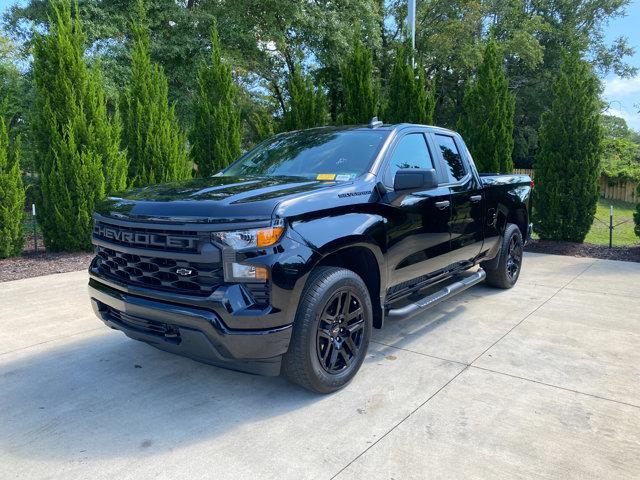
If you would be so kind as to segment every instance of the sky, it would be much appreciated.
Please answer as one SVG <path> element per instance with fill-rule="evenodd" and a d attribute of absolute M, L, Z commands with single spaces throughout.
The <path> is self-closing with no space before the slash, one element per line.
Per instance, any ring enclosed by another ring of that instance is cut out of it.
<path fill-rule="evenodd" d="M 619 116 L 625 119 L 631 128 L 640 131 L 640 72 L 636 77 L 623 79 L 611 74 L 603 79 L 604 92 L 603 97 L 608 106 L 608 113 Z M 605 29 L 605 37 L 610 42 L 620 36 L 624 36 L 628 39 L 630 46 L 634 47 L 636 51 L 634 56 L 627 59 L 629 63 L 640 69 L 640 0 L 632 0 L 627 9 L 626 17 L 611 20 Z M 23 3 L 27 0 L 0 0 L 0 16 L 9 6 L 19 3 Z"/>
<path fill-rule="evenodd" d="M 624 118 L 629 126 L 635 130 L 640 130 L 640 72 L 636 77 L 624 79 L 611 75 L 607 76 L 604 80 L 604 89 L 603 98 L 609 105 L 608 113 Z M 627 59 L 629 63 L 640 69 L 640 0 L 634 0 L 627 8 L 627 16 L 612 20 L 605 30 L 606 39 L 610 41 L 620 36 L 626 36 L 629 43 L 636 51 L 634 56 Z"/>

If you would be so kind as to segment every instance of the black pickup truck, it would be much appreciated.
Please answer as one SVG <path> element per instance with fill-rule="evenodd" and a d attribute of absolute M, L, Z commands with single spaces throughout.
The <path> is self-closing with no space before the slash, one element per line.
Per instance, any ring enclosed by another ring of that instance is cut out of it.
<path fill-rule="evenodd" d="M 526 175 L 479 175 L 461 137 L 453 131 L 435 127 L 406 124 L 386 125 L 374 120 L 369 126 L 317 128 L 278 135 L 261 143 L 214 177 L 140 188 L 106 199 L 95 214 L 93 238 L 97 254 L 90 267 L 89 291 L 94 310 L 106 325 L 161 349 L 215 365 L 264 375 L 283 375 L 310 390 L 326 393 L 339 389 L 352 379 L 364 361 L 373 328 L 382 328 L 386 318 L 407 316 L 433 305 L 481 281 L 499 288 L 513 287 L 522 267 L 522 248 L 530 235 L 529 206 L 533 183 Z"/>

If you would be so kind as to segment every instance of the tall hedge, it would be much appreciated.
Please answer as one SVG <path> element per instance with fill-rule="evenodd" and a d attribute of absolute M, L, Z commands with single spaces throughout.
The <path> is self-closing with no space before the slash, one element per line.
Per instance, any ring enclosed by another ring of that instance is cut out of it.
<path fill-rule="evenodd" d="M 478 70 L 475 80 L 469 82 L 464 94 L 462 111 L 457 128 L 465 140 L 479 170 L 483 172 L 511 173 L 513 169 L 512 155 L 514 144 L 513 134 L 514 124 L 515 97 L 508 89 L 508 82 L 502 67 L 502 59 L 498 53 L 495 40 L 491 37 L 488 41 L 484 53 L 483 60 Z"/>
<path fill-rule="evenodd" d="M 35 37 L 33 75 L 36 91 L 36 106 L 33 125 L 36 169 L 39 175 L 41 195 L 39 200 L 38 217 L 43 231 L 45 246 L 51 251 L 70 251 L 90 248 L 91 218 L 95 203 L 108 192 L 124 188 L 126 177 L 126 158 L 119 148 L 119 126 L 107 114 L 104 92 L 98 72 L 87 68 L 84 56 L 85 35 L 77 10 L 72 11 L 69 0 L 51 0 L 50 28 L 46 35 Z"/>
<path fill-rule="evenodd" d="M 131 54 L 131 76 L 127 87 L 121 99 L 121 112 L 123 120 L 123 146 L 127 149 L 129 160 L 129 183 L 134 186 L 138 186 L 189 178 L 193 172 L 188 150 L 186 134 L 179 127 L 174 106 L 169 104 L 167 79 L 161 66 L 152 63 L 149 50 L 149 28 L 146 18 L 145 6 L 142 0 L 138 0 L 138 18 L 132 24 L 133 43 Z"/>
<path fill-rule="evenodd" d="M 201 65 L 198 71 L 197 84 L 197 92 L 194 104 L 195 119 L 190 137 L 192 159 L 198 166 L 198 175 L 205 177 L 214 174 L 228 165 L 240 155 L 241 131 L 239 110 L 235 104 L 236 88 L 232 76 L 230 67 L 221 60 L 220 42 L 216 27 L 214 26 L 211 33 L 211 63 Z"/>
<path fill-rule="evenodd" d="M 383 118 L 387 123 L 400 123 L 404 122 L 420 124 L 432 124 L 435 105 L 435 90 L 433 82 L 427 82 L 422 68 L 415 69 L 411 66 L 402 47 L 398 49 L 387 87 L 387 100 Z"/>
<path fill-rule="evenodd" d="M 349 54 L 341 67 L 341 76 L 343 100 L 342 124 L 366 124 L 377 114 L 379 91 L 379 84 L 373 73 L 373 67 L 372 52 L 361 41 L 357 40 L 350 55 Z"/>
<path fill-rule="evenodd" d="M 536 191 L 534 197 L 534 228 L 542 239 L 582 242 L 590 229 L 595 215 L 598 196 L 598 179 L 600 172 L 601 140 L 599 82 L 590 64 L 582 59 L 578 52 L 564 52 L 559 74 L 552 86 L 550 109 L 543 114 L 540 130 L 540 149 L 535 161 L 536 177 Z"/>
<path fill-rule="evenodd" d="M 24 241 L 22 227 L 24 217 L 25 195 L 19 163 L 19 138 L 14 139 L 11 145 L 3 113 L 0 110 L 0 258 L 18 255 L 22 252 Z"/>
<path fill-rule="evenodd" d="M 636 207 L 636 212 L 634 213 L 635 231 L 636 235 L 640 237 L 640 202 Z M 637 195 L 639 199 L 640 197 L 640 184 L 637 189 Z"/>
<path fill-rule="evenodd" d="M 321 86 L 314 87 L 313 82 L 310 76 L 301 73 L 299 66 L 290 76 L 287 85 L 289 98 L 284 116 L 283 128 L 287 131 L 297 130 L 326 125 L 328 118 L 328 110 L 326 98 Z"/>

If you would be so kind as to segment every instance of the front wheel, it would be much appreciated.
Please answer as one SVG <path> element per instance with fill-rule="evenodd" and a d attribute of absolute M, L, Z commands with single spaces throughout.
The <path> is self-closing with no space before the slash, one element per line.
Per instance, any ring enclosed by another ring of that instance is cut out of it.
<path fill-rule="evenodd" d="M 486 284 L 497 288 L 508 289 L 515 285 L 521 272 L 523 255 L 523 244 L 522 235 L 517 225 L 513 224 L 507 224 L 504 234 L 502 238 L 500 251 L 496 259 L 481 265 L 486 270 Z"/>
<path fill-rule="evenodd" d="M 368 290 L 362 279 L 352 271 L 334 267 L 320 267 L 311 272 L 301 298 L 294 323 L 290 347 L 283 360 L 283 371 L 289 380 L 310 390 L 320 393 L 330 393 L 343 387 L 353 378 L 360 368 L 366 356 L 372 329 L 372 308 Z"/>

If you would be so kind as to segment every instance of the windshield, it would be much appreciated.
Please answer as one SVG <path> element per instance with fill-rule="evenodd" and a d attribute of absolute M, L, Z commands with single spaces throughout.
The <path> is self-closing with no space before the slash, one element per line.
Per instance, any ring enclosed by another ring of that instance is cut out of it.
<path fill-rule="evenodd" d="M 325 180 L 346 181 L 367 172 L 388 133 L 389 132 L 377 130 L 342 130 L 315 129 L 278 136 L 263 143 L 242 157 L 223 172 L 223 176 L 293 176 Z"/>

